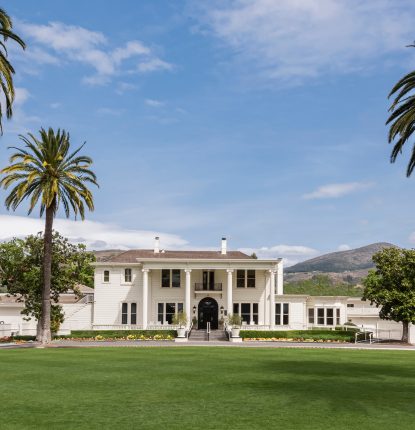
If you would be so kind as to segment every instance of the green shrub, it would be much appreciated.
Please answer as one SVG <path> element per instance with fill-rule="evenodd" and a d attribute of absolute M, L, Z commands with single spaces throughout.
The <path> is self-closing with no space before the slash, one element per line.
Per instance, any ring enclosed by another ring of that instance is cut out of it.
<path fill-rule="evenodd" d="M 15 340 L 30 341 L 34 341 L 36 340 L 36 336 L 18 335 L 16 335 L 11 337 L 13 338 L 11 339 Z"/>
<path fill-rule="evenodd" d="M 354 341 L 355 336 L 354 332 L 346 331 L 318 330 L 298 330 L 276 331 L 245 330 L 241 330 L 240 335 L 243 339 L 254 339 L 261 338 L 266 339 L 275 338 L 290 339 L 302 341 L 306 339 L 319 340 L 329 340 Z"/>

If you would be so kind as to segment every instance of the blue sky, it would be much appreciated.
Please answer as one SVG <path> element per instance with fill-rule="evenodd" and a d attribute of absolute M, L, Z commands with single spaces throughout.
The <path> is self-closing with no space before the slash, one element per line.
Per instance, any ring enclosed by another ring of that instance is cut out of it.
<path fill-rule="evenodd" d="M 265 0 L 205 2 L 123 1 L 118 8 L 100 1 L 3 1 L 3 6 L 14 19 L 16 31 L 29 45 L 24 53 L 15 48 L 9 53 L 16 69 L 17 96 L 14 119 L 4 124 L 5 133 L 0 139 L 0 165 L 7 164 L 7 146 L 19 144 L 17 134 L 50 126 L 68 129 L 75 147 L 87 140 L 85 152 L 92 156 L 101 188 L 95 192 L 96 208 L 85 223 L 57 219 L 57 227 L 65 234 L 94 248 L 119 247 L 149 247 L 156 232 L 165 248 L 218 248 L 221 236 L 228 236 L 231 248 L 254 250 L 264 257 L 284 256 L 289 264 L 321 253 L 385 241 L 411 248 L 415 242 L 414 179 L 404 177 L 408 152 L 393 165 L 389 163 L 390 148 L 386 141 L 387 95 L 392 86 L 403 74 L 414 69 L 415 50 L 404 47 L 415 39 L 413 24 L 415 6 L 407 0 L 369 2 L 350 0 L 269 1 Z M 25 219 L 27 206 L 13 214 L 0 207 L 0 239 L 40 230 L 42 225 L 35 215 Z"/>

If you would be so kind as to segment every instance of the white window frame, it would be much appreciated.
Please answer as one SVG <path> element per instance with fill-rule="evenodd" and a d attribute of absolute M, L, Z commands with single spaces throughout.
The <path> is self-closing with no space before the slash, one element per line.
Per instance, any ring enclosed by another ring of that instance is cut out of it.
<path fill-rule="evenodd" d="M 124 268 L 124 283 L 127 284 L 132 284 L 133 278 L 133 273 L 132 268 L 127 267 L 129 268 Z M 126 276 L 126 271 L 129 270 L 130 272 L 130 279 L 131 280 L 127 281 Z"/>
<path fill-rule="evenodd" d="M 288 302 L 279 302 L 275 303 L 275 320 L 277 316 L 276 307 L 279 303 L 281 311 L 280 314 L 280 320 L 281 324 L 277 324 L 275 321 L 275 325 L 280 326 L 289 326 L 290 322 L 290 303 Z M 287 314 L 284 313 L 284 305 L 286 305 L 288 306 L 288 310 Z M 286 323 L 284 323 L 284 318 L 285 314 L 287 316 L 288 320 L 288 322 Z"/>
<path fill-rule="evenodd" d="M 126 301 L 122 301 L 120 305 L 120 324 L 122 325 L 137 325 L 138 317 L 138 303 L 135 301 L 128 302 Z M 132 311 L 131 313 L 132 304 L 136 304 L 136 313 L 135 311 L 136 319 L 136 323 L 134 324 L 131 321 Z M 123 309 L 123 305 L 126 304 L 127 306 L 127 314 L 126 312 L 127 318 L 127 323 L 123 323 L 123 314 L 124 316 Z"/>
<path fill-rule="evenodd" d="M 184 311 L 184 303 L 183 301 L 179 301 L 177 302 L 173 300 L 168 300 L 164 301 L 157 301 L 156 306 L 156 314 L 157 324 L 168 325 L 168 323 L 166 319 L 166 307 L 167 303 L 171 303 L 175 305 L 175 309 L 176 315 L 179 311 L 179 304 L 181 304 L 182 312 Z M 159 309 L 158 311 L 159 304 L 163 304 L 163 313 L 162 311 L 163 317 L 163 321 L 159 321 Z"/>
<path fill-rule="evenodd" d="M 244 301 L 242 302 L 233 302 L 232 310 L 233 312 L 234 306 L 234 305 L 238 305 L 238 310 L 237 314 L 241 316 L 242 315 L 241 312 L 242 304 L 249 304 L 250 306 L 250 318 L 249 325 L 257 325 L 254 321 L 254 314 L 253 307 L 254 309 L 254 304 L 257 304 L 258 308 L 256 313 L 257 315 L 258 323 L 259 325 L 259 309 L 260 307 L 258 302 L 250 302 Z"/>
<path fill-rule="evenodd" d="M 102 282 L 107 284 L 110 283 L 111 275 L 111 273 L 109 269 L 104 269 L 106 270 L 103 270 L 102 278 L 103 280 Z M 105 273 L 108 272 L 108 280 L 105 280 Z"/>
<path fill-rule="evenodd" d="M 316 306 L 318 307 L 307 308 L 309 309 L 313 309 L 314 311 L 314 323 L 310 323 L 309 320 L 309 314 L 307 314 L 307 318 L 308 324 L 315 326 L 324 327 L 335 327 L 336 325 L 340 325 L 341 317 L 341 311 L 340 307 L 336 306 Z M 332 309 L 333 311 L 333 324 L 327 324 L 327 309 Z M 324 311 L 324 322 L 325 323 L 321 324 L 318 322 L 318 309 L 323 309 Z"/>
<path fill-rule="evenodd" d="M 177 289 L 181 288 L 182 284 L 182 270 L 180 269 L 161 269 L 160 272 L 160 288 L 163 289 L 172 288 Z M 170 271 L 169 280 L 169 287 L 163 287 L 163 270 L 168 270 Z M 173 270 L 177 270 L 180 272 L 179 277 L 179 287 L 173 287 Z"/>
<path fill-rule="evenodd" d="M 245 289 L 255 289 L 257 286 L 257 274 L 255 269 L 236 269 L 236 274 L 235 278 L 236 282 L 235 288 L 241 290 L 244 288 Z M 254 279 L 255 283 L 255 286 L 253 287 L 248 287 L 248 271 L 253 271 L 255 275 Z M 244 271 L 244 287 L 238 287 L 238 271 Z"/>

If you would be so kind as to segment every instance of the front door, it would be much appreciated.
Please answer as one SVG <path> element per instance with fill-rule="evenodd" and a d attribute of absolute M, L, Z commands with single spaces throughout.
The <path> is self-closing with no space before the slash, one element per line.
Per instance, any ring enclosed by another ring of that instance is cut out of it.
<path fill-rule="evenodd" d="M 212 298 L 208 297 L 203 299 L 199 302 L 198 309 L 198 329 L 207 329 L 207 323 L 210 322 L 211 329 L 218 329 L 218 304 L 216 300 Z"/>
<path fill-rule="evenodd" d="M 214 271 L 203 271 L 203 290 L 214 290 Z"/>

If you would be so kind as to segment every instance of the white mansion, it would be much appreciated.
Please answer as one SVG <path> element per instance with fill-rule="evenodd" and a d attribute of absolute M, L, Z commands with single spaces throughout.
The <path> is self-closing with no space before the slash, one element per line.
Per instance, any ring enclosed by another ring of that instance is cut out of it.
<path fill-rule="evenodd" d="M 62 334 L 71 330 L 90 329 L 99 330 L 168 328 L 174 314 L 183 311 L 194 324 L 194 328 L 205 329 L 208 322 L 214 331 L 229 314 L 241 314 L 244 328 L 285 330 L 292 329 L 330 328 L 350 322 L 372 330 L 389 331 L 389 337 L 401 338 L 401 324 L 380 320 L 378 309 L 357 297 L 330 296 L 286 295 L 283 291 L 283 259 L 262 260 L 253 258 L 241 252 L 227 250 L 227 239 L 222 239 L 220 251 L 168 251 L 160 248 L 159 238 L 155 238 L 154 249 L 126 251 L 95 264 L 95 288 L 84 293 L 82 299 L 66 298 L 63 305 L 66 318 L 61 328 Z M 25 322 L 20 314 L 23 304 L 0 294 L 0 331 L 2 323 L 10 326 L 12 330 L 22 334 L 35 333 L 35 321 Z"/>

